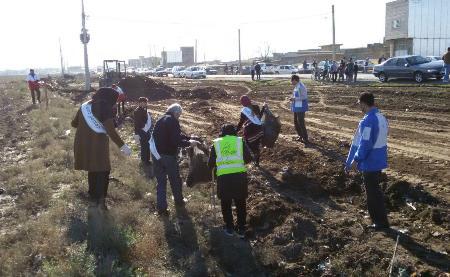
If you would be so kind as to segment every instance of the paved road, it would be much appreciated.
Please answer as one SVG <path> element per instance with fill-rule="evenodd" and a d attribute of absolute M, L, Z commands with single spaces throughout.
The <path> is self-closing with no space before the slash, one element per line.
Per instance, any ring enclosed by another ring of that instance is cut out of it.
<path fill-rule="evenodd" d="M 210 79 L 215 80 L 213 79 L 222 80 L 251 80 L 251 76 L 249 75 L 208 75 L 206 79 Z M 289 74 L 276 74 L 272 75 L 261 75 L 261 79 L 263 80 L 284 79 L 290 79 L 291 75 Z M 375 81 L 378 79 L 372 74 L 359 73 L 358 75 L 358 79 L 362 81 Z M 311 78 L 311 74 L 299 74 L 300 78 L 303 79 L 309 79 Z"/>

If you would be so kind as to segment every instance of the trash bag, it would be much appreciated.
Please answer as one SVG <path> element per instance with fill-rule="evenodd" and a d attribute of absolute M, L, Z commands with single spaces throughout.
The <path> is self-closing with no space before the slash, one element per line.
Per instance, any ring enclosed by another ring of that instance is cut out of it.
<path fill-rule="evenodd" d="M 271 148 L 273 147 L 279 135 L 281 128 L 281 123 L 278 116 L 273 114 L 267 106 L 264 111 L 264 113 L 262 117 L 262 123 L 264 135 L 262 141 L 262 145 L 266 147 Z"/>
<path fill-rule="evenodd" d="M 196 184 L 204 182 L 208 182 L 212 180 L 212 176 L 207 164 L 209 157 L 209 151 L 205 144 L 200 144 L 197 146 L 192 146 L 187 149 L 187 153 L 189 166 L 189 170 L 187 178 L 186 183 L 188 187 L 192 187 Z"/>

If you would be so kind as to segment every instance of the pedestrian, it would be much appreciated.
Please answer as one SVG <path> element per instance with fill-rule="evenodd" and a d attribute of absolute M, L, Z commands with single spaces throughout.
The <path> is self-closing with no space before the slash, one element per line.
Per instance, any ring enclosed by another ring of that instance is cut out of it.
<path fill-rule="evenodd" d="M 109 150 L 109 138 L 119 147 L 121 152 L 126 156 L 131 156 L 131 149 L 123 141 L 115 129 L 113 107 L 116 102 L 119 94 L 111 88 L 100 88 L 93 96 L 91 100 L 82 104 L 71 124 L 76 130 L 74 142 L 74 166 L 75 170 L 83 170 L 88 172 L 89 198 L 91 206 L 95 206 L 103 209 L 107 209 L 105 201 L 107 194 L 109 183 L 109 176 L 111 169 Z"/>
<path fill-rule="evenodd" d="M 317 64 L 316 60 L 313 60 L 312 67 L 315 68 L 316 68 Z"/>
<path fill-rule="evenodd" d="M 233 236 L 235 230 L 235 226 L 233 218 L 232 205 L 232 201 L 235 204 L 237 217 L 237 233 L 240 238 L 245 238 L 246 226 L 246 200 L 248 196 L 248 188 L 247 171 L 245 164 L 251 161 L 251 155 L 248 150 L 245 140 L 237 136 L 237 132 L 235 128 L 232 124 L 226 124 L 221 127 L 220 137 L 214 140 L 209 157 L 208 166 L 212 171 L 215 167 L 217 178 L 217 195 L 221 202 L 221 209 L 224 222 L 224 233 L 228 236 Z"/>
<path fill-rule="evenodd" d="M 346 81 L 349 82 L 353 81 L 354 66 L 352 58 L 351 57 L 349 61 L 346 65 L 345 73 L 346 75 Z"/>
<path fill-rule="evenodd" d="M 29 73 L 26 78 L 31 95 L 32 99 L 33 106 L 34 105 L 36 104 L 36 96 L 37 98 L 38 103 L 41 103 L 40 97 L 41 95 L 40 91 L 40 87 L 39 83 L 40 79 L 38 75 L 35 73 L 34 69 L 30 69 Z"/>
<path fill-rule="evenodd" d="M 358 64 L 355 62 L 353 68 L 353 82 L 356 82 L 357 81 L 357 77 L 359 68 Z"/>
<path fill-rule="evenodd" d="M 250 67 L 252 81 L 256 80 L 255 79 L 255 67 L 253 63 Z"/>
<path fill-rule="evenodd" d="M 225 75 L 228 75 L 228 66 L 229 65 L 225 64 L 224 71 Z"/>
<path fill-rule="evenodd" d="M 329 70 L 330 68 L 330 64 L 327 58 L 324 63 L 324 66 L 322 76 L 323 74 L 322 78 L 323 80 L 328 79 Z"/>
<path fill-rule="evenodd" d="M 336 62 L 337 61 L 333 61 L 331 65 L 331 69 L 330 70 L 333 84 L 335 81 L 336 83 L 338 72 L 338 66 Z"/>
<path fill-rule="evenodd" d="M 307 65 L 308 67 L 307 62 L 305 59 L 303 62 L 303 70 L 306 71 L 307 69 Z"/>
<path fill-rule="evenodd" d="M 360 122 L 357 130 L 353 139 L 352 145 L 347 158 L 345 168 L 348 173 L 355 166 L 363 175 L 363 181 L 367 196 L 367 205 L 369 214 L 373 223 L 369 227 L 377 229 L 384 229 L 389 228 L 389 223 L 383 197 L 383 193 L 380 188 L 381 176 L 381 171 L 387 168 L 387 146 L 388 124 L 387 120 L 377 108 L 374 102 L 374 94 L 365 92 L 360 95 L 358 103 L 362 111 L 365 115 Z"/>
<path fill-rule="evenodd" d="M 247 95 L 243 95 L 240 99 L 240 101 L 243 107 L 240 116 L 240 120 L 235 131 L 239 132 L 243 127 L 243 136 L 245 141 L 250 148 L 253 155 L 256 166 L 259 166 L 260 156 L 260 145 L 264 134 L 263 132 L 261 118 L 263 114 L 266 107 L 265 103 L 261 111 L 258 105 L 252 104 L 251 100 Z"/>
<path fill-rule="evenodd" d="M 261 80 L 261 65 L 257 62 L 255 66 L 255 71 L 257 76 L 257 80 Z"/>
<path fill-rule="evenodd" d="M 447 51 L 448 52 L 444 54 L 442 58 L 444 62 L 444 65 L 445 73 L 443 81 L 444 83 L 448 83 L 449 82 L 450 68 L 450 47 L 448 47 Z"/>
<path fill-rule="evenodd" d="M 339 76 L 338 81 L 343 82 L 344 80 L 344 75 L 346 67 L 346 64 L 344 60 L 342 59 L 341 58 L 340 64 L 338 68 Z"/>
<path fill-rule="evenodd" d="M 149 142 L 151 134 L 152 120 L 151 115 L 148 111 L 147 107 L 148 103 L 148 99 L 144 97 L 140 97 L 138 100 L 138 104 L 139 106 L 135 109 L 134 114 L 134 131 L 135 135 L 134 136 L 136 144 L 140 145 L 141 153 L 140 151 L 141 164 L 144 166 L 148 166 L 151 164 L 150 159 L 150 155 Z"/>
<path fill-rule="evenodd" d="M 119 93 L 118 99 L 117 102 L 117 114 L 119 117 L 122 113 L 123 116 L 125 113 L 125 107 L 126 95 L 122 88 L 120 87 L 115 84 L 114 83 L 111 87 L 116 91 Z M 122 106 L 122 110 L 121 108 Z"/>
<path fill-rule="evenodd" d="M 368 71 L 369 62 L 369 58 L 367 57 L 365 61 L 364 68 L 364 73 L 367 73 Z"/>
<path fill-rule="evenodd" d="M 169 106 L 165 114 L 156 122 L 150 141 L 150 149 L 152 156 L 154 173 L 157 181 L 157 213 L 161 216 L 168 216 L 166 191 L 167 185 L 167 177 L 169 180 L 176 207 L 184 207 L 184 200 L 182 192 L 182 183 L 177 156 L 180 147 L 188 147 L 198 143 L 189 137 L 181 133 L 179 119 L 182 113 L 182 109 L 180 105 L 176 103 Z"/>
<path fill-rule="evenodd" d="M 380 64 L 384 62 L 385 60 L 386 62 L 386 59 L 384 55 L 384 53 L 378 60 L 378 64 Z"/>
<path fill-rule="evenodd" d="M 234 75 L 234 66 L 232 65 L 231 64 L 230 69 L 231 75 Z"/>
<path fill-rule="evenodd" d="M 291 99 L 291 110 L 294 114 L 294 125 L 298 135 L 297 141 L 302 141 L 306 147 L 309 143 L 307 131 L 305 123 L 305 114 L 308 109 L 308 100 L 307 89 L 304 84 L 300 80 L 299 75 L 292 75 L 291 80 L 291 84 L 294 86 L 293 95 Z"/>

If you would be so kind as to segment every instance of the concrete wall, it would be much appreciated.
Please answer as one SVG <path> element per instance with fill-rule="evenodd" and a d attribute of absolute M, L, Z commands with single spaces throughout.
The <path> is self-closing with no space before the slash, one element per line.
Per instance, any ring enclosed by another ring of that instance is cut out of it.
<path fill-rule="evenodd" d="M 413 39 L 413 53 L 418 55 L 429 56 L 440 56 L 446 52 L 447 47 L 450 47 L 450 0 L 409 0 L 409 18 L 408 37 Z"/>
<path fill-rule="evenodd" d="M 408 35 L 408 10 L 409 6 L 408 0 L 397 0 L 397 1 L 386 3 L 386 10 L 385 33 L 385 39 L 388 40 L 400 38 L 406 38 Z"/>

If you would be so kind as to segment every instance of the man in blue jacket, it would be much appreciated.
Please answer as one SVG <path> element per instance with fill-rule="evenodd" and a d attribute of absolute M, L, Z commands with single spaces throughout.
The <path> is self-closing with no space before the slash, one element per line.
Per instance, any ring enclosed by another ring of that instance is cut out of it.
<path fill-rule="evenodd" d="M 375 106 L 374 101 L 374 97 L 372 93 L 365 92 L 360 95 L 359 102 L 360 107 L 365 116 L 360 122 L 354 137 L 352 144 L 346 163 L 345 168 L 347 172 L 356 166 L 358 170 L 363 173 L 363 181 L 366 189 L 367 199 L 368 211 L 373 223 L 370 227 L 378 230 L 389 228 L 389 224 L 383 198 L 383 193 L 380 188 L 380 181 L 381 171 L 387 167 L 387 146 L 388 124 L 386 119 Z"/>
<path fill-rule="evenodd" d="M 305 85 L 300 81 L 299 75 L 291 75 L 291 83 L 294 87 L 293 93 L 291 99 L 291 110 L 294 114 L 294 125 L 298 135 L 299 136 L 297 140 L 303 142 L 305 146 L 309 144 L 308 135 L 305 123 L 305 114 L 308 110 L 308 100 L 307 89 Z"/>

